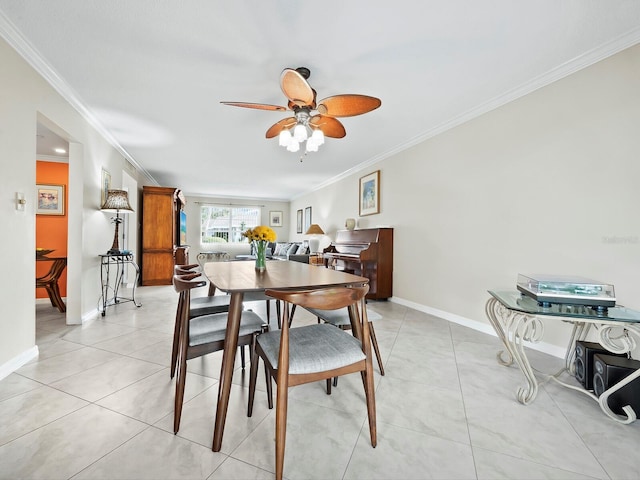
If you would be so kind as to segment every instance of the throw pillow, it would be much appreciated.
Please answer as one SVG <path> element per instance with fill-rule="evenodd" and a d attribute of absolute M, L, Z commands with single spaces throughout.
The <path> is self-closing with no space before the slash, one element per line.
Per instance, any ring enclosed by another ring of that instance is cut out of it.
<path fill-rule="evenodd" d="M 291 244 L 290 244 L 288 249 L 286 253 L 286 257 L 287 256 L 297 253 L 296 252 L 298 248 L 298 244 L 294 243 L 293 243 Z"/>
<path fill-rule="evenodd" d="M 307 250 L 307 249 L 303 244 L 299 245 L 297 250 L 296 253 L 298 255 L 303 255 L 308 253 Z"/>
<path fill-rule="evenodd" d="M 288 244 L 286 243 L 277 242 L 275 250 L 273 254 L 275 256 L 285 256 L 288 248 Z"/>

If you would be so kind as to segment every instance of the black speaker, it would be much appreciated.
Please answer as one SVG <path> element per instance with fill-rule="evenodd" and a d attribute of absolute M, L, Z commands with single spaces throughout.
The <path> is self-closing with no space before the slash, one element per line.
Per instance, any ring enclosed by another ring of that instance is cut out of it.
<path fill-rule="evenodd" d="M 593 380 L 594 390 L 594 394 L 599 397 L 602 393 L 640 368 L 640 361 L 618 356 L 599 354 L 595 354 L 593 360 L 594 375 Z M 624 414 L 622 407 L 629 404 L 637 414 L 640 414 L 640 377 L 636 379 L 611 395 L 608 400 L 608 404 L 612 411 L 617 414 Z"/>
<path fill-rule="evenodd" d="M 593 378 L 594 374 L 593 365 L 593 358 L 596 353 L 607 354 L 605 355 L 625 356 L 623 355 L 613 354 L 602 347 L 599 343 L 583 341 L 575 341 L 575 377 L 583 386 L 586 390 L 593 390 Z"/>

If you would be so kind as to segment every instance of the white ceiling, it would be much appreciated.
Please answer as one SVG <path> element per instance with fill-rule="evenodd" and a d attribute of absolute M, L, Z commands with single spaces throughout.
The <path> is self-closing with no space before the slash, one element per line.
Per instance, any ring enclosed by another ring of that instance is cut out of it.
<path fill-rule="evenodd" d="M 288 200 L 370 164 L 584 67 L 640 41 L 640 0 L 413 0 L 329 0 L 313 2 L 289 0 L 239 1 L 182 0 L 0 0 L 0 34 L 36 67 L 56 88 L 112 139 L 122 153 L 163 185 L 178 186 L 189 194 Z M 318 152 L 304 158 L 277 145 L 277 139 L 264 139 L 267 128 L 290 113 L 243 109 L 219 104 L 225 100 L 287 105 L 278 83 L 282 68 L 310 67 L 310 83 L 320 98 L 349 92 L 380 97 L 383 106 L 365 115 L 341 119 L 348 133 L 344 139 L 328 139 Z"/>

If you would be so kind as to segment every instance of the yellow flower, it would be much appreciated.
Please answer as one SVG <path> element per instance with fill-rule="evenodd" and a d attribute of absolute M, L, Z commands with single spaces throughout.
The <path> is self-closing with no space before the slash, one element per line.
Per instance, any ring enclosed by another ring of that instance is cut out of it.
<path fill-rule="evenodd" d="M 249 242 L 254 241 L 263 241 L 274 242 L 276 239 L 276 233 L 271 228 L 266 226 L 260 225 L 253 229 L 249 229 L 242 233 L 242 236 L 246 237 Z"/>

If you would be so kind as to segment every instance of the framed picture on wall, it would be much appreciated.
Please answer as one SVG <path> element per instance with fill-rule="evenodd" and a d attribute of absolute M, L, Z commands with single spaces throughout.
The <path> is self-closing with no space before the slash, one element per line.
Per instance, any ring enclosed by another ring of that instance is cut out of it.
<path fill-rule="evenodd" d="M 380 171 L 378 170 L 360 178 L 359 189 L 359 215 L 362 216 L 377 214 L 380 212 Z"/>
<path fill-rule="evenodd" d="M 101 185 L 101 191 L 100 208 L 105 202 L 107 197 L 107 193 L 111 186 L 111 176 L 109 172 L 103 168 L 102 170 Z"/>
<path fill-rule="evenodd" d="M 304 225 L 303 232 L 307 231 L 311 225 L 312 221 L 312 210 L 311 206 L 305 208 L 304 219 Z"/>
<path fill-rule="evenodd" d="M 36 214 L 45 215 L 64 215 L 65 195 L 65 189 L 64 185 L 56 185 L 38 184 L 36 190 L 37 194 L 36 207 Z"/>
<path fill-rule="evenodd" d="M 301 209 L 297 210 L 297 228 L 296 232 L 299 234 L 303 233 L 303 211 L 304 210 Z"/>
<path fill-rule="evenodd" d="M 270 222 L 270 226 L 273 227 L 282 227 L 283 223 L 283 212 L 281 211 L 270 211 L 269 214 Z"/>

